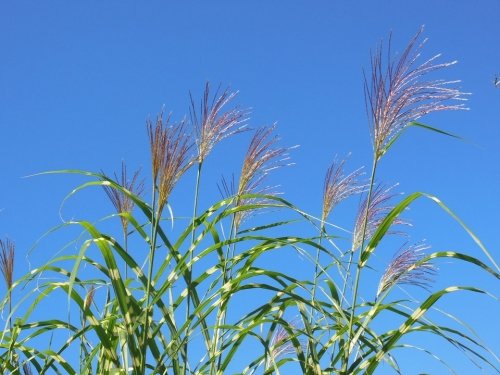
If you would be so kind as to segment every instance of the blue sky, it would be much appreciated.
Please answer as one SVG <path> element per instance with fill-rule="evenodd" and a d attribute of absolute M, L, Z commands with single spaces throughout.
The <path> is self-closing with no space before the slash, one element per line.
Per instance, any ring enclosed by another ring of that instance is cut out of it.
<path fill-rule="evenodd" d="M 466 0 L 404 2 L 383 0 L 379 1 L 307 1 L 119 2 L 8 1 L 0 3 L 0 172 L 0 235 L 16 240 L 18 267 L 27 266 L 23 255 L 47 229 L 59 223 L 59 204 L 78 179 L 63 176 L 21 177 L 42 171 L 69 168 L 111 172 L 118 169 L 123 158 L 132 168 L 149 166 L 145 120 L 156 115 L 164 105 L 179 120 L 187 113 L 189 90 L 199 97 L 206 80 L 239 90 L 238 104 L 253 109 L 251 124 L 257 126 L 276 123 L 284 145 L 301 145 L 292 155 L 296 165 L 275 175 L 287 199 L 311 212 L 320 211 L 323 174 L 334 156 L 352 152 L 349 167 L 370 166 L 371 148 L 363 95 L 363 69 L 369 66 L 370 51 L 392 30 L 394 51 L 400 51 L 422 24 L 429 39 L 424 51 L 426 57 L 443 52 L 442 61 L 459 60 L 442 78 L 461 80 L 461 90 L 472 93 L 467 104 L 470 110 L 436 114 L 421 121 L 464 137 L 465 143 L 415 129 L 406 133 L 381 164 L 380 177 L 389 184 L 399 183 L 400 192 L 424 191 L 435 194 L 457 213 L 483 241 L 493 254 L 498 254 L 498 213 L 500 209 L 499 187 L 500 91 L 493 86 L 494 75 L 500 73 L 499 25 L 500 1 L 487 0 L 476 3 Z M 426 239 L 434 250 L 460 250 L 481 257 L 480 251 L 460 228 L 434 205 L 423 202 L 414 206 L 408 216 L 413 221 L 412 240 Z M 472 305 L 463 295 L 442 304 L 472 322 L 486 342 L 498 353 L 500 342 L 491 327 L 497 328 L 498 304 L 485 297 L 474 298 Z M 202 203 L 209 204 L 221 174 L 236 172 L 242 157 L 226 158 L 229 153 L 238 155 L 247 137 L 223 144 L 212 156 Z M 437 284 L 476 282 L 498 293 L 498 285 L 467 268 L 458 267 L 452 271 L 443 270 Z M 64 215 L 99 217 L 111 210 L 111 206 L 88 207 L 84 197 L 65 206 Z M 173 196 L 180 200 L 192 198 L 177 190 Z M 44 257 L 35 251 L 30 260 L 35 263 Z M 50 253 L 53 244 L 45 243 L 44 250 Z M 409 373 L 423 371 L 416 365 Z"/>

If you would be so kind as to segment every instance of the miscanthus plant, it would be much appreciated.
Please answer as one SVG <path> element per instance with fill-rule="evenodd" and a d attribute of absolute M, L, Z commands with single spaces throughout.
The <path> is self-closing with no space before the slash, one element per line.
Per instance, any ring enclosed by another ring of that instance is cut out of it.
<path fill-rule="evenodd" d="M 207 83 L 201 101 L 191 95 L 189 115 L 178 123 L 163 113 L 147 123 L 151 160 L 148 182 L 138 172 L 130 173 L 124 164 L 118 175 L 70 170 L 53 172 L 84 175 L 89 180 L 71 191 L 68 198 L 85 189 L 103 189 L 117 212 L 100 221 L 68 220 L 49 235 L 75 227 L 82 232 L 75 241 L 78 252 L 61 255 L 31 269 L 18 280 L 14 280 L 15 243 L 7 238 L 0 241 L 0 269 L 6 283 L 2 303 L 4 326 L 0 338 L 0 373 L 137 374 L 270 374 L 274 373 L 335 374 L 373 374 L 382 364 L 400 374 L 396 352 L 404 347 L 423 351 L 454 373 L 452 367 L 431 350 L 410 344 L 415 334 L 432 336 L 465 355 L 481 370 L 498 372 L 496 356 L 463 324 L 449 312 L 436 322 L 428 313 L 445 295 L 461 291 L 471 294 L 488 293 L 474 286 L 433 287 L 437 257 L 468 263 L 497 280 L 499 267 L 481 242 L 453 212 L 434 195 L 418 192 L 403 196 L 396 194 L 396 188 L 378 180 L 377 174 L 393 145 L 410 126 L 450 135 L 420 122 L 423 117 L 432 112 L 464 109 L 464 94 L 456 88 L 456 83 L 428 78 L 455 63 L 438 63 L 438 56 L 423 61 L 420 56 L 423 45 L 420 31 L 397 58 L 380 46 L 372 56 L 371 67 L 365 78 L 365 94 L 373 147 L 370 174 L 358 168 L 348 173 L 345 160 L 335 159 L 326 172 L 320 214 L 308 214 L 285 199 L 266 179 L 274 169 L 289 165 L 289 147 L 282 146 L 274 126 L 249 130 L 249 112 L 233 104 L 237 93 L 220 89 L 213 92 Z M 401 216 L 415 200 L 429 199 L 459 223 L 483 253 L 485 261 L 458 251 L 431 251 L 427 243 L 404 241 L 391 262 L 379 271 L 379 282 L 372 295 L 363 295 L 361 285 L 374 257 L 386 236 L 404 232 L 407 221 Z M 215 146 L 242 132 L 252 136 L 239 174 L 220 183 L 223 199 L 214 199 L 211 205 L 201 207 L 199 198 L 204 189 L 204 168 Z M 194 175 L 192 213 L 189 218 L 177 218 L 172 193 L 180 179 Z M 351 228 L 340 228 L 329 220 L 338 203 L 355 196 L 361 203 Z M 397 288 L 424 288 L 422 300 L 395 298 Z M 284 253 L 288 267 L 263 261 L 271 254 Z M 118 222 L 122 230 L 114 234 L 105 229 L 109 220 Z M 310 237 L 294 234 L 300 222 L 300 234 L 309 231 Z"/>

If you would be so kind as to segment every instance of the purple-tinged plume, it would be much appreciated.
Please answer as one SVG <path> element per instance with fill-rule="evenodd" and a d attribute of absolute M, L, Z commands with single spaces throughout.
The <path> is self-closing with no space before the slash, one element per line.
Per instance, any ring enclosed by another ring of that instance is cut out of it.
<path fill-rule="evenodd" d="M 445 63 L 436 63 L 439 54 L 420 64 L 416 64 L 426 40 L 419 43 L 420 36 L 423 31 L 422 27 L 417 34 L 412 38 L 403 53 L 396 59 L 391 56 L 391 40 L 389 36 L 387 56 L 387 64 L 383 61 L 385 56 L 381 45 L 371 57 L 371 77 L 365 77 L 365 93 L 366 105 L 371 124 L 372 140 L 376 158 L 380 158 L 385 152 L 392 141 L 412 122 L 416 121 L 424 115 L 437 111 L 466 109 L 461 102 L 466 94 L 452 86 L 461 81 L 431 80 L 427 79 L 428 74 L 443 69 L 455 64 L 456 61 Z"/>

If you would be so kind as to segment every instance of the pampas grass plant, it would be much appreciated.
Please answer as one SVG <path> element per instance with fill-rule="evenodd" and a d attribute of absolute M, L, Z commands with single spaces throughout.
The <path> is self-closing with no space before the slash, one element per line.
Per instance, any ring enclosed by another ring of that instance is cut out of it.
<path fill-rule="evenodd" d="M 203 165 L 210 162 L 209 154 L 220 142 L 249 131 L 249 112 L 233 104 L 237 93 L 219 89 L 213 94 L 207 82 L 200 103 L 190 95 L 190 110 L 185 119 L 177 122 L 163 112 L 146 124 L 151 156 L 151 180 L 146 184 L 138 171 L 129 176 L 124 163 L 119 175 L 70 170 L 49 172 L 83 174 L 89 180 L 71 191 L 70 197 L 85 189 L 102 187 L 117 212 L 105 220 L 120 220 L 122 235 L 106 232 L 102 221 L 67 220 L 60 230 L 75 226 L 83 232 L 78 253 L 61 255 L 31 269 L 14 281 L 14 242 L 0 240 L 0 269 L 5 280 L 5 294 L 1 303 L 5 323 L 0 339 L 0 373 L 77 374 L 280 374 L 373 374 L 382 367 L 401 374 L 396 355 L 403 338 L 410 340 L 413 334 L 430 334 L 462 352 L 481 370 L 498 372 L 496 356 L 466 328 L 433 320 L 427 314 L 442 297 L 461 290 L 471 294 L 488 293 L 474 286 L 451 286 L 435 290 L 432 281 L 439 271 L 433 262 L 440 257 L 470 264 L 497 281 L 499 268 L 483 244 L 457 216 L 435 196 L 419 192 L 401 196 L 378 180 L 377 172 L 391 148 L 408 127 L 417 127 L 442 134 L 449 134 L 421 122 L 429 112 L 464 109 L 465 94 L 456 87 L 457 82 L 427 78 L 456 63 L 437 63 L 439 55 L 420 62 L 424 44 L 420 30 L 396 59 L 392 54 L 389 41 L 372 55 L 372 65 L 365 77 L 365 94 L 373 147 L 371 172 L 366 178 L 360 168 L 347 172 L 346 161 L 335 159 L 325 173 L 322 208 L 318 219 L 286 200 L 266 179 L 277 168 L 289 165 L 289 147 L 282 145 L 275 125 L 254 130 L 238 178 L 222 182 L 223 199 L 214 199 L 211 205 L 200 207 Z M 431 251 L 427 244 L 404 245 L 379 276 L 378 290 L 372 295 L 363 295 L 361 286 L 383 239 L 392 233 L 403 233 L 407 221 L 400 216 L 418 199 L 429 199 L 459 223 L 488 259 L 488 264 L 471 255 L 452 251 Z M 173 214 L 176 203 L 172 194 L 180 179 L 189 178 L 190 167 L 196 167 L 192 216 L 186 222 Z M 338 203 L 354 197 L 361 202 L 348 241 L 329 220 Z M 393 298 L 394 289 L 422 287 L 423 301 L 408 303 Z M 40 311 L 44 303 L 64 303 L 60 294 L 66 296 L 67 319 Z M 262 260 L 278 250 L 287 254 L 286 263 L 267 265 Z M 310 232 L 310 236 L 296 235 L 297 221 Z M 301 278 L 292 270 L 298 267 L 310 276 Z M 381 330 L 374 320 L 387 322 L 390 328 Z M 143 187 L 149 186 L 150 194 L 146 199 Z M 255 225 L 252 220 L 256 212 L 261 213 Z M 430 350 L 424 349 L 435 359 L 442 360 Z"/>

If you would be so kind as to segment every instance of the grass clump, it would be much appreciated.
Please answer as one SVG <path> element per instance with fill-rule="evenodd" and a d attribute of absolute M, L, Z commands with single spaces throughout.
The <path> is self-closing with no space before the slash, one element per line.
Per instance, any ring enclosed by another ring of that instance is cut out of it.
<path fill-rule="evenodd" d="M 213 96 L 207 83 L 199 106 L 191 94 L 188 119 L 176 123 L 162 113 L 146 124 L 151 156 L 150 183 L 145 182 L 138 171 L 129 176 L 124 163 L 119 175 L 69 170 L 54 173 L 76 173 L 90 178 L 69 195 L 100 185 L 115 208 L 122 230 L 119 236 L 102 230 L 102 222 L 94 223 L 84 220 L 67 220 L 63 227 L 78 227 L 82 232 L 79 253 L 59 256 L 13 280 L 14 246 L 10 240 L 0 240 L 0 266 L 7 290 L 1 306 L 8 315 L 0 340 L 0 373 L 24 373 L 113 374 L 219 374 L 236 373 L 373 374 L 383 364 L 401 374 L 394 352 L 409 335 L 429 333 L 465 353 L 479 368 L 496 370 L 493 354 L 461 324 L 461 329 L 433 321 L 426 315 L 442 297 L 454 292 L 487 293 L 474 286 L 452 286 L 433 291 L 432 281 L 438 271 L 433 262 L 439 257 L 465 262 L 498 279 L 498 267 L 482 243 L 437 197 L 419 192 L 400 197 L 377 179 L 377 171 L 394 143 L 408 127 L 415 126 L 443 134 L 449 134 L 420 122 L 422 117 L 436 111 L 463 109 L 464 94 L 455 88 L 456 81 L 428 80 L 428 74 L 438 72 L 455 63 L 436 63 L 438 55 L 419 64 L 422 44 L 420 30 L 397 59 L 380 47 L 372 56 L 372 68 L 365 77 L 365 92 L 373 145 L 371 173 L 365 181 L 361 168 L 346 173 L 346 160 L 335 160 L 326 171 L 322 208 L 318 219 L 279 196 L 274 186 L 265 185 L 272 170 L 289 165 L 289 147 L 282 146 L 274 125 L 254 130 L 238 179 L 223 180 L 220 187 L 223 198 L 200 208 L 204 164 L 209 162 L 210 152 L 222 141 L 248 130 L 249 112 L 232 104 L 237 93 L 218 89 Z M 406 243 L 380 274 L 377 291 L 372 297 L 363 295 L 360 287 L 383 238 L 401 232 L 407 222 L 399 216 L 417 199 L 431 199 L 462 226 L 488 258 L 490 265 L 472 256 L 453 251 L 431 252 L 428 245 Z M 349 241 L 341 238 L 328 220 L 338 203 L 357 195 L 361 202 Z M 174 216 L 172 192 L 191 167 L 197 169 L 193 187 L 192 216 L 187 220 Z M 421 301 L 392 299 L 394 288 L 401 285 L 425 288 L 426 297 Z M 278 250 L 287 254 L 286 265 L 296 262 L 310 277 L 299 277 L 290 266 L 268 265 L 262 260 Z M 61 293 L 66 297 L 67 320 L 41 310 L 44 303 L 61 303 Z M 312 234 L 308 237 L 294 235 L 297 221 Z M 375 319 L 398 323 L 382 331 Z M 273 215 L 261 215 L 256 225 L 250 224 L 254 214 L 273 211 Z M 441 361 L 437 355 L 429 351 L 430 357 Z"/>

